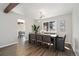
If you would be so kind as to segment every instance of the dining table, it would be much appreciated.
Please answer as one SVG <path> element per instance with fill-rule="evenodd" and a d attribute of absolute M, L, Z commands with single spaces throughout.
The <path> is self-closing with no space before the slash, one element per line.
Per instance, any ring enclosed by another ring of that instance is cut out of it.
<path fill-rule="evenodd" d="M 44 35 L 50 36 L 51 40 L 51 42 L 53 42 L 54 49 L 56 49 L 56 40 L 57 34 L 56 33 L 48 34 L 42 33 L 38 33 L 38 34 L 43 36 Z M 29 37 L 31 34 L 35 34 L 33 33 L 29 33 Z M 30 36 L 29 39 L 31 42 Z"/>

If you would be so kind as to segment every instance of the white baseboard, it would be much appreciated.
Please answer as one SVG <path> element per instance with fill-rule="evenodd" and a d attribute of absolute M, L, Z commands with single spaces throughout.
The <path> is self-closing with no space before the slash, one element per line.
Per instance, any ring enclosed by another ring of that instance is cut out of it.
<path fill-rule="evenodd" d="M 76 52 L 72 45 L 73 44 L 71 44 L 73 51 L 75 54 L 75 56 L 77 56 Z"/>
<path fill-rule="evenodd" d="M 75 53 L 76 56 L 79 56 L 79 50 L 76 50 Z"/>
<path fill-rule="evenodd" d="M 15 42 L 5 45 L 0 46 L 0 48 L 2 48 L 13 45 L 18 43 L 19 42 Z"/>
<path fill-rule="evenodd" d="M 75 54 L 76 57 L 77 55 L 77 54 L 75 50 L 73 48 L 73 50 Z"/>
<path fill-rule="evenodd" d="M 77 56 L 77 55 L 74 49 L 73 48 L 73 46 L 72 48 L 76 56 Z M 72 44 L 68 42 L 64 42 L 71 45 L 72 46 Z"/>
<path fill-rule="evenodd" d="M 76 52 L 74 50 L 75 55 L 77 56 Z"/>

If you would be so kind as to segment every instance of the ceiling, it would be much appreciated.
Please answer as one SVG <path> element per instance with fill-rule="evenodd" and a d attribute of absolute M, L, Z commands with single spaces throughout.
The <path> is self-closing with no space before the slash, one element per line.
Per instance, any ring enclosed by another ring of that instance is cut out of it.
<path fill-rule="evenodd" d="M 9 3 L 0 3 L 0 11 L 3 12 L 5 8 L 6 8 Z"/>
<path fill-rule="evenodd" d="M 21 3 L 19 4 L 11 11 L 22 15 L 24 15 L 29 18 L 38 19 L 39 19 L 41 15 L 40 14 L 41 11 L 44 16 L 44 18 L 51 17 L 64 14 L 69 13 L 71 12 L 73 7 L 75 4 L 76 3 Z M 8 4 L 3 3 L 2 5 L 0 2 L 0 10 L 4 9 Z"/>

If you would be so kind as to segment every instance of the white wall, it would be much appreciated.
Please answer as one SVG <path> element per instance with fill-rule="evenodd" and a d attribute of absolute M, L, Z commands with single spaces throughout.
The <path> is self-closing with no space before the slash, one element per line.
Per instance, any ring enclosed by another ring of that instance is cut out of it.
<path fill-rule="evenodd" d="M 17 18 L 16 19 L 15 14 L 6 14 L 2 12 L 0 12 L 0 46 L 5 46 L 5 45 L 13 43 L 17 41 L 16 31 L 17 29 L 16 24 L 17 26 L 16 22 Z"/>
<path fill-rule="evenodd" d="M 30 31 L 31 33 L 31 26 L 33 22 L 32 19 L 27 19 L 25 16 L 14 13 L 10 13 L 6 14 L 1 11 L 0 12 L 0 47 L 3 47 L 9 44 L 16 43 L 17 41 L 17 30 L 18 32 L 17 24 L 17 20 L 20 19 L 21 19 L 25 20 L 26 32 L 26 36 L 28 40 L 28 35 Z"/>
<path fill-rule="evenodd" d="M 8 45 L 9 44 L 16 43 L 17 41 L 17 32 L 18 30 L 17 25 L 17 21 L 18 19 L 22 19 L 25 20 L 26 24 L 25 22 L 26 26 L 25 24 L 26 28 L 26 37 L 28 37 L 28 33 L 31 32 L 31 26 L 32 22 L 31 19 L 27 19 L 26 16 L 25 16 L 11 12 L 7 14 L 6 14 L 1 11 L 0 12 L 0 47 L 3 47 Z"/>
<path fill-rule="evenodd" d="M 67 36 L 66 38 L 66 42 L 71 44 L 71 39 L 72 39 L 72 22 L 71 21 L 72 21 L 72 14 L 71 13 L 65 14 L 64 15 L 55 16 L 56 17 L 46 18 L 46 19 L 42 19 L 42 20 L 39 19 L 39 20 L 37 20 L 37 22 L 34 22 L 39 25 L 40 24 L 41 30 L 42 30 L 42 24 L 44 21 L 52 21 L 52 20 L 56 20 L 57 21 L 57 33 L 60 35 L 61 34 L 61 31 L 60 31 L 60 25 L 59 22 L 61 22 L 61 20 L 65 20 L 65 32 Z M 39 24 L 37 22 L 39 22 Z M 40 21 L 40 22 L 39 21 Z"/>
<path fill-rule="evenodd" d="M 78 55 L 79 57 L 79 7 L 78 9 L 79 5 L 79 4 L 78 4 L 74 6 L 72 13 L 72 27 L 73 25 L 72 30 L 72 45 L 74 52 L 75 50 L 76 55 Z"/>
<path fill-rule="evenodd" d="M 28 36 L 30 35 L 28 34 L 32 32 L 32 25 L 34 24 L 34 20 L 30 18 L 27 18 L 25 21 L 25 25 L 26 29 L 25 27 L 26 31 L 26 38 L 28 41 L 29 37 Z"/>

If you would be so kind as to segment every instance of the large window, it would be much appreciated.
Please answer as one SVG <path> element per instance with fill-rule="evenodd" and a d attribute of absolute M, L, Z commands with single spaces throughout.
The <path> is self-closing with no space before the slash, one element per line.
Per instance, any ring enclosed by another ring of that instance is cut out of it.
<path fill-rule="evenodd" d="M 43 22 L 43 31 L 51 33 L 53 33 L 57 31 L 56 28 L 57 28 L 56 23 L 56 21 L 45 21 L 47 22 Z"/>

